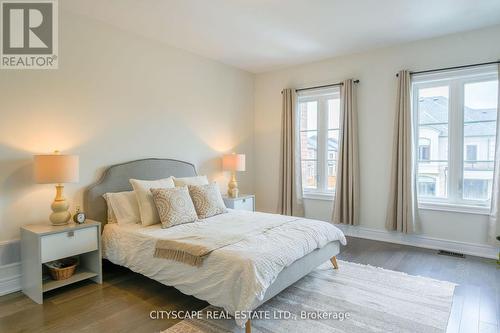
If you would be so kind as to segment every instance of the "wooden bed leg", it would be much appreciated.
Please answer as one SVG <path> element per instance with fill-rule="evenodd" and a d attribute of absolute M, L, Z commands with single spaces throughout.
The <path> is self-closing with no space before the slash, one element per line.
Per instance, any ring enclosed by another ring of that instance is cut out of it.
<path fill-rule="evenodd" d="M 336 256 L 332 256 L 330 260 L 334 268 L 334 269 L 338 269 L 338 264 L 336 258 Z"/>
<path fill-rule="evenodd" d="M 251 333 L 251 321 L 250 319 L 248 320 L 247 321 L 245 325 L 245 333 Z"/>

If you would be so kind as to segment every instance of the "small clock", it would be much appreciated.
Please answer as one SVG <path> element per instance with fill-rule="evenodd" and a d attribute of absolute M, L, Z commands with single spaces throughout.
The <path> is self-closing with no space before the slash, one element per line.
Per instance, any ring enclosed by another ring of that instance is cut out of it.
<path fill-rule="evenodd" d="M 79 209 L 79 207 L 73 217 L 73 221 L 76 223 L 81 224 L 85 222 L 86 218 L 86 217 L 85 213 L 80 211 Z"/>

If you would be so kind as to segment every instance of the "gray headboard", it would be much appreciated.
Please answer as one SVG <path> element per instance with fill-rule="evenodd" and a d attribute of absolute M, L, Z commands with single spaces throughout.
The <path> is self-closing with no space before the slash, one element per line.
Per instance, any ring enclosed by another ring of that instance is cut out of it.
<path fill-rule="evenodd" d="M 128 191 L 132 190 L 129 179 L 153 180 L 157 179 L 166 178 L 170 176 L 179 177 L 189 177 L 197 175 L 195 167 L 192 163 L 170 159 L 157 159 L 151 158 L 149 159 L 142 159 L 115 165 L 108 167 L 101 178 L 98 182 L 88 187 L 84 195 L 84 210 L 88 218 L 101 222 L 103 227 L 107 220 L 107 209 L 105 201 L 102 195 L 109 192 L 115 192 Z"/>

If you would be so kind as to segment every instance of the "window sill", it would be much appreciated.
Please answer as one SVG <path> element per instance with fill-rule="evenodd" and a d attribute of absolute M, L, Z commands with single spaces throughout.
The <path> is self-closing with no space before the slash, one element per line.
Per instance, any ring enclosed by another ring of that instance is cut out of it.
<path fill-rule="evenodd" d="M 334 195 L 330 193 L 303 193 L 303 199 L 312 200 L 334 201 Z"/>
<path fill-rule="evenodd" d="M 460 213 L 474 214 L 481 215 L 489 215 L 490 211 L 490 207 L 481 206 L 463 205 L 446 203 L 432 202 L 418 202 L 418 208 L 422 210 L 431 210 L 451 212 Z"/>

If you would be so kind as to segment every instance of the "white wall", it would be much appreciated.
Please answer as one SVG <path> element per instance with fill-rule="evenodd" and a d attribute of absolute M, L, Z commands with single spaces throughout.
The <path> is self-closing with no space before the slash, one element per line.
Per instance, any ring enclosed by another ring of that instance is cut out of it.
<path fill-rule="evenodd" d="M 500 44 L 497 39 L 500 34 L 500 25 L 491 28 L 406 44 L 289 68 L 257 75 L 255 83 L 255 137 L 256 157 L 255 172 L 256 178 L 255 187 L 257 198 L 257 209 L 264 211 L 275 212 L 277 207 L 281 101 L 281 89 L 288 87 L 305 87 L 338 82 L 347 78 L 359 79 L 358 98 L 361 180 L 361 205 L 360 220 L 363 227 L 384 229 L 391 160 L 396 91 L 396 72 L 401 69 L 420 70 L 495 60 L 500 59 Z M 420 232 L 426 236 L 457 241 L 482 244 L 486 243 L 487 227 L 487 217 L 483 215 L 462 214 L 432 211 L 421 211 L 421 219 Z M 332 202 L 306 200 L 306 216 L 330 221 L 332 206 Z"/>
<path fill-rule="evenodd" d="M 83 189 L 98 179 L 104 168 L 110 165 L 131 160 L 150 157 L 171 158 L 189 161 L 196 165 L 200 174 L 205 174 L 225 185 L 228 177 L 221 172 L 221 154 L 235 150 L 247 155 L 247 171 L 239 176 L 241 192 L 253 192 L 254 76 L 249 73 L 125 32 L 99 22 L 64 11 L 64 4 L 60 2 L 60 14 L 59 69 L 43 71 L 0 70 L 0 245 L 19 237 L 19 226 L 31 223 L 46 223 L 55 191 L 53 186 L 34 184 L 32 177 L 32 154 L 47 153 L 57 149 L 80 156 L 80 182 L 66 185 L 66 195 L 73 207 L 81 202 Z M 15 259 L 1 252 L 0 265 Z"/>

